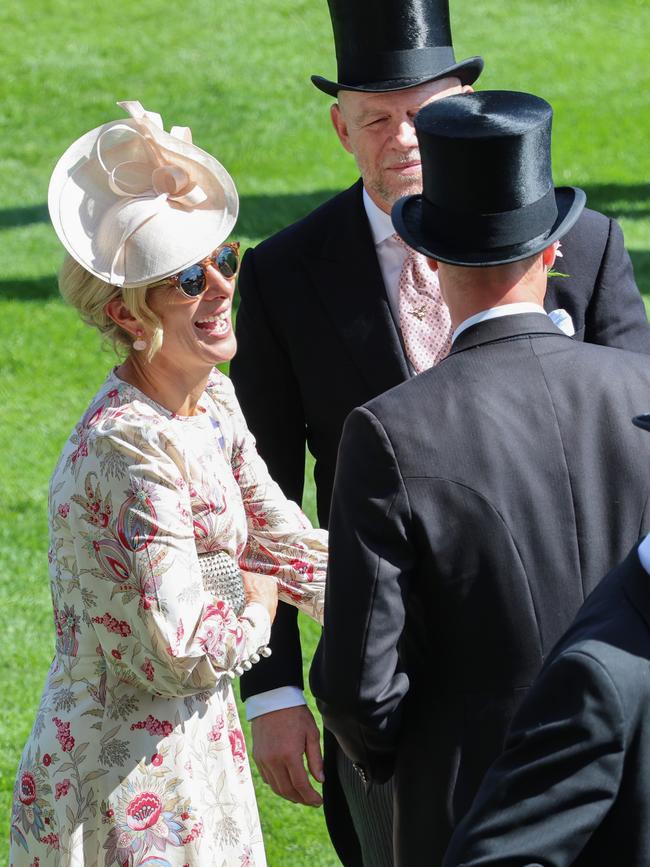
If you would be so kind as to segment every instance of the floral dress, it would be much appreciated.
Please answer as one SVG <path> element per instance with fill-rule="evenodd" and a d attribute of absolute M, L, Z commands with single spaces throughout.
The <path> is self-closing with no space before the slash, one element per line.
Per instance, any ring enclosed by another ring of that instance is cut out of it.
<path fill-rule="evenodd" d="M 240 616 L 204 587 L 197 553 L 227 551 L 243 568 L 276 576 L 281 598 L 322 620 L 326 558 L 326 532 L 313 529 L 298 507 L 284 498 L 257 454 L 229 380 L 215 370 L 192 418 L 175 416 L 111 373 L 67 443 L 51 480 L 49 566 L 57 649 L 18 772 L 12 812 L 11 859 L 12 867 L 113 867 L 259 867 L 266 864 L 252 780 L 232 689 L 233 675 L 257 661 L 270 636 L 270 619 L 261 603 L 248 604 Z"/>

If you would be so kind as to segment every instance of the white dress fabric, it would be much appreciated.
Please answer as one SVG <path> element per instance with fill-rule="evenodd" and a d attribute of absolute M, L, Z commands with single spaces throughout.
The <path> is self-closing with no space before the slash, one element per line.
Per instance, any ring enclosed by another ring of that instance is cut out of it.
<path fill-rule="evenodd" d="M 260 867 L 266 863 L 251 775 L 232 689 L 232 670 L 251 660 L 269 639 L 271 621 L 264 606 L 249 603 L 241 616 L 204 588 L 197 553 L 224 550 L 246 569 L 276 576 L 281 597 L 322 621 L 326 560 L 326 532 L 313 529 L 298 507 L 284 498 L 256 451 L 229 380 L 215 370 L 192 418 L 175 416 L 111 373 L 67 442 L 51 480 L 49 508 L 50 546 L 48 554 L 57 649 L 17 775 L 12 813 L 11 856 L 12 867 L 139 867 Z"/>

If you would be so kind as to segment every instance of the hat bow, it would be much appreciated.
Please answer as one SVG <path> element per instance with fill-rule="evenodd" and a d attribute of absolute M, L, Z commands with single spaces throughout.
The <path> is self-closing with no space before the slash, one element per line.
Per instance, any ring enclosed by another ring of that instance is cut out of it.
<path fill-rule="evenodd" d="M 144 207 L 138 208 L 135 220 L 128 220 L 114 256 L 111 269 L 111 281 L 120 285 L 122 278 L 120 265 L 122 261 L 126 243 L 144 224 L 159 213 L 171 202 L 187 210 L 192 210 L 207 200 L 208 196 L 201 186 L 193 181 L 188 171 L 184 167 L 167 162 L 158 143 L 147 130 L 149 123 L 163 131 L 162 119 L 159 114 L 145 111 L 141 104 L 135 100 L 117 103 L 139 122 L 140 130 L 123 123 L 114 124 L 98 137 L 96 154 L 99 164 L 106 173 L 109 187 L 114 194 L 126 200 L 140 200 Z M 187 143 L 192 143 L 190 127 L 172 127 L 170 135 Z M 138 158 L 115 162 L 114 154 L 123 151 L 125 147 Z"/>

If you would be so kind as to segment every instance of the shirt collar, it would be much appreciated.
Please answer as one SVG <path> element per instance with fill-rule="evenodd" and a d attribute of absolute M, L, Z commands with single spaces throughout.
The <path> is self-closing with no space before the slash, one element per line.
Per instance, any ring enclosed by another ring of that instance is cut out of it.
<path fill-rule="evenodd" d="M 462 332 L 471 326 L 480 322 L 501 317 L 523 313 L 540 313 L 546 315 L 545 309 L 540 305 L 530 302 L 516 302 L 490 308 L 473 315 L 462 322 L 455 330 L 452 337 L 452 344 Z"/>
<path fill-rule="evenodd" d="M 381 210 L 374 202 L 369 195 L 364 186 L 363 191 L 363 203 L 370 225 L 371 231 L 375 245 L 377 246 L 395 234 L 395 229 L 392 223 L 390 215 Z"/>

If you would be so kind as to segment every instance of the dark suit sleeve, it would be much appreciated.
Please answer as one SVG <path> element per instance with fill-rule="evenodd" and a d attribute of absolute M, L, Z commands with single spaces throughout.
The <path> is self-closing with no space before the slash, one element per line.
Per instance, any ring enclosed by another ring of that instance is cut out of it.
<path fill-rule="evenodd" d="M 623 707 L 614 682 L 599 661 L 579 650 L 562 654 L 542 673 L 513 721 L 505 751 L 488 772 L 468 814 L 455 832 L 442 867 L 567 867 L 573 863 L 603 819 L 616 797 L 623 768 L 625 736 Z"/>
<path fill-rule="evenodd" d="M 650 354 L 650 330 L 644 304 L 636 284 L 632 264 L 628 253 L 624 246 L 623 234 L 617 221 L 609 219 L 608 224 L 609 231 L 592 297 L 586 311 L 584 340 L 588 342 Z M 562 260 L 558 260 L 558 268 L 562 271 Z"/>
<path fill-rule="evenodd" d="M 230 373 L 247 423 L 256 440 L 258 451 L 267 464 L 271 476 L 289 499 L 301 503 L 304 482 L 305 426 L 299 391 L 286 350 L 273 330 L 262 296 L 262 286 L 257 274 L 254 250 L 249 250 L 243 258 L 238 284 L 240 300 L 236 326 L 238 350 L 231 364 Z M 288 685 L 303 687 L 302 660 L 296 609 L 281 602 L 272 629 L 270 643 L 273 652 L 271 657 L 261 661 L 241 678 L 241 694 L 243 699 L 265 691 Z M 273 302 L 274 286 L 264 284 L 269 298 Z M 280 274 L 267 274 L 266 278 L 282 280 Z"/>
<path fill-rule="evenodd" d="M 339 451 L 330 519 L 330 554 L 323 634 L 312 667 L 310 681 L 324 720 L 350 758 L 362 766 L 370 779 L 382 780 L 391 775 L 402 704 L 409 687 L 408 674 L 401 668 L 398 647 L 405 620 L 405 597 L 414 564 L 408 531 L 410 516 L 407 496 L 393 449 L 380 422 L 365 408 L 353 411 L 346 422 Z"/>

